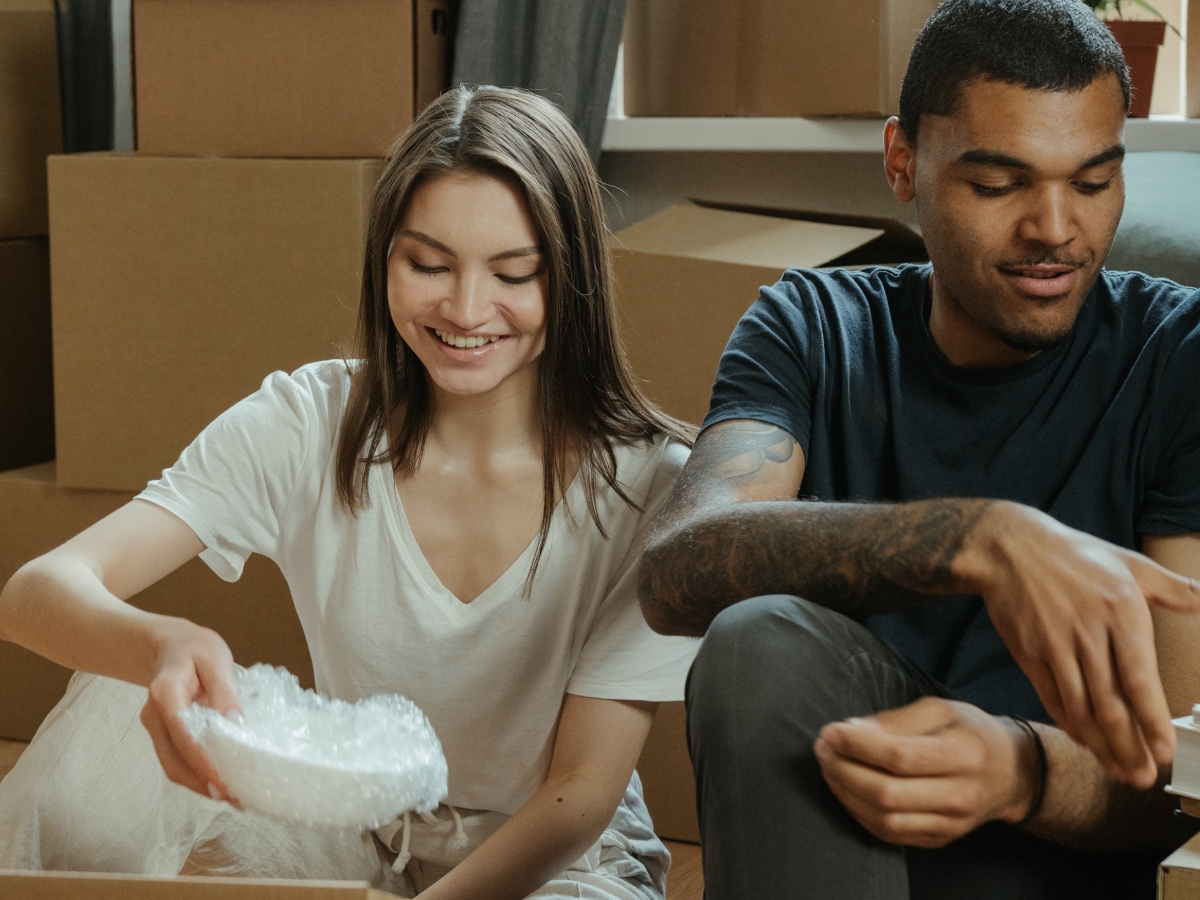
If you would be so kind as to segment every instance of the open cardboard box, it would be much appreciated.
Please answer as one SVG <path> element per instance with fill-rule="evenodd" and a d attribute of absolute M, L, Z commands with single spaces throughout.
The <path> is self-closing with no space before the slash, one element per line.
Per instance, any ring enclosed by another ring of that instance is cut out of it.
<path fill-rule="evenodd" d="M 859 265 L 924 260 L 924 245 L 915 231 L 895 220 L 810 211 L 699 204 L 671 206 L 613 235 L 612 242 L 622 334 L 635 372 L 648 396 L 676 418 L 699 425 L 706 412 L 719 358 L 736 323 L 757 296 L 761 286 L 776 283 L 785 268 Z"/>
<path fill-rule="evenodd" d="M 393 900 L 392 894 L 370 888 L 365 882 L 296 881 L 184 876 L 169 878 L 81 873 L 51 873 L 0 871 L 0 898 L 15 900 Z"/>
<path fill-rule="evenodd" d="M 1200 900 L 1200 835 L 1197 835 L 1165 859 L 1159 867 L 1158 880 L 1158 900 Z M 1185 812 L 1195 815 L 1199 810 L 1193 800 L 1192 809 L 1185 808 Z"/>
<path fill-rule="evenodd" d="M 155 155 L 290 157 L 379 157 L 422 108 L 445 89 L 450 0 L 133 0 L 137 143 L 140 152 Z"/>

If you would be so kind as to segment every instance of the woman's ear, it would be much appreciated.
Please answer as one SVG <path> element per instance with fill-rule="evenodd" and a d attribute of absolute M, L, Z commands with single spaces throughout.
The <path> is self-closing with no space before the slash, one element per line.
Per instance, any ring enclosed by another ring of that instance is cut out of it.
<path fill-rule="evenodd" d="M 900 125 L 898 118 L 893 116 L 887 120 L 884 131 L 885 171 L 890 186 L 895 196 L 903 202 L 909 202 L 915 197 L 916 159 L 915 141 L 910 141 Z"/>

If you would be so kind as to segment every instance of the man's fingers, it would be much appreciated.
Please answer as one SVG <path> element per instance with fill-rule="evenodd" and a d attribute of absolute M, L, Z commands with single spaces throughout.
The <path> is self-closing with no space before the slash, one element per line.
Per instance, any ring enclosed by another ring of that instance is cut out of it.
<path fill-rule="evenodd" d="M 1090 702 L 1085 704 L 1086 714 L 1082 721 L 1076 719 L 1068 712 L 1061 693 L 1058 680 L 1048 664 L 1038 659 L 1024 662 L 1022 667 L 1033 684 L 1044 706 L 1051 717 L 1072 739 L 1086 747 L 1095 755 L 1106 772 L 1115 768 L 1115 760 L 1107 741 L 1092 718 Z"/>
<path fill-rule="evenodd" d="M 1180 575 L 1149 559 L 1138 554 L 1130 553 L 1127 567 L 1137 581 L 1147 601 L 1161 607 L 1184 613 L 1200 613 L 1200 581 Z"/>
<path fill-rule="evenodd" d="M 836 782 L 840 791 L 852 793 L 872 807 L 884 812 L 926 812 L 955 817 L 967 817 L 977 809 L 978 799 L 964 780 L 942 777 L 897 777 L 836 753 L 827 743 L 819 740 L 816 745 L 817 755 L 828 784 Z"/>
<path fill-rule="evenodd" d="M 1152 632 L 1147 621 L 1147 634 L 1134 639 L 1127 634 L 1115 634 L 1112 649 L 1119 684 L 1130 705 L 1137 726 L 1154 760 L 1161 764 L 1169 763 L 1174 758 L 1175 738 L 1167 702 L 1159 673 Z"/>
<path fill-rule="evenodd" d="M 862 721 L 874 721 L 884 730 L 894 735 L 903 736 L 912 736 L 932 734 L 947 727 L 956 721 L 957 712 L 952 702 L 936 697 L 928 696 L 904 706 L 881 711 Z"/>
<path fill-rule="evenodd" d="M 1111 750 L 1116 769 L 1124 776 L 1143 767 L 1149 758 L 1141 732 L 1121 691 L 1121 685 L 1114 670 L 1115 660 L 1106 635 L 1099 647 L 1091 642 L 1080 642 L 1079 657 L 1085 678 L 1097 730 Z"/>
<path fill-rule="evenodd" d="M 896 723 L 895 717 L 885 721 L 883 712 L 877 716 L 832 723 L 821 730 L 821 740 L 837 755 L 881 771 L 908 777 L 947 775 L 973 769 L 981 764 L 976 747 L 944 738 L 945 730 L 954 723 L 953 707 L 945 701 L 929 698 L 932 702 L 946 704 L 952 715 L 923 716 L 919 714 L 912 716 L 934 729 L 931 733 L 904 734 L 891 732 L 886 725 Z M 915 713 L 915 704 L 889 712 Z"/>

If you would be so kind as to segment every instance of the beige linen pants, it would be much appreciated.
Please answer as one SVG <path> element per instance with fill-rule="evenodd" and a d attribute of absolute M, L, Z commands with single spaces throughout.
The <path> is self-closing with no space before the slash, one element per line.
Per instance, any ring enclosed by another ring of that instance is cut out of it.
<path fill-rule="evenodd" d="M 414 857 L 400 874 L 391 870 L 396 854 L 371 832 L 338 832 L 279 823 L 205 798 L 167 780 L 138 716 L 146 698 L 146 689 L 107 678 L 79 673 L 74 676 L 64 697 L 42 724 L 28 749 L 0 785 L 0 868 L 133 873 L 157 875 L 200 874 L 249 877 L 362 881 L 402 897 L 412 897 L 450 870 L 436 861 Z M 661 878 L 647 878 L 642 861 L 623 850 L 620 835 L 609 830 L 576 864 L 530 897 L 600 900 L 662 900 Z M 414 818 L 410 840 L 414 850 L 436 841 L 444 825 L 430 826 Z M 464 854 L 496 828 L 496 814 L 484 813 L 463 819 L 480 824 Z"/>

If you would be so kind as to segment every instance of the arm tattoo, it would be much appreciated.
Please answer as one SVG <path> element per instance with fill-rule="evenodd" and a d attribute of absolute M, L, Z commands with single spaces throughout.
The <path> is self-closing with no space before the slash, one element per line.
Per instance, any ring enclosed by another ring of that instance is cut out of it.
<path fill-rule="evenodd" d="M 876 613 L 916 608 L 930 603 L 931 596 L 951 594 L 959 588 L 950 568 L 965 539 L 993 501 L 944 499 L 892 504 L 802 502 L 791 498 L 736 502 L 736 488 L 758 474 L 768 462 L 786 462 L 795 450 L 795 441 L 783 430 L 758 423 L 738 423 L 737 427 L 710 430 L 701 439 L 658 523 L 639 567 L 639 591 L 648 619 L 662 630 L 686 634 L 703 634 L 711 620 L 724 608 L 745 598 L 775 593 L 792 593 L 858 619 Z"/>

